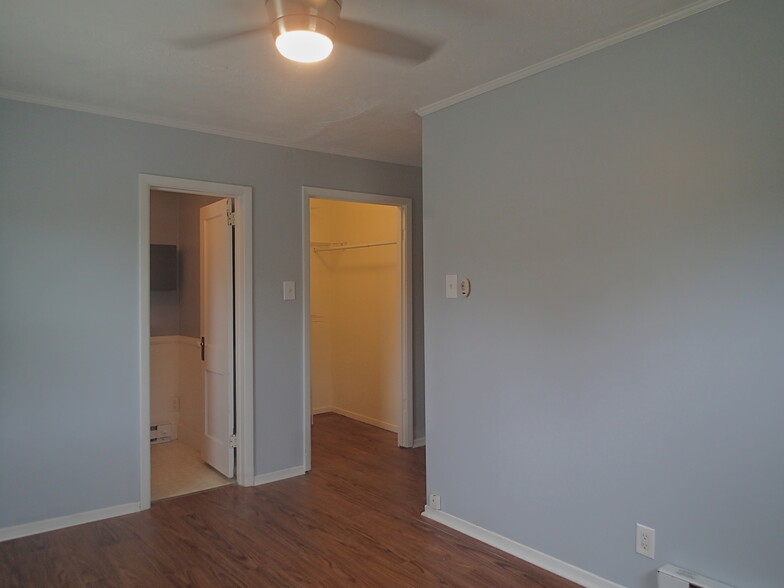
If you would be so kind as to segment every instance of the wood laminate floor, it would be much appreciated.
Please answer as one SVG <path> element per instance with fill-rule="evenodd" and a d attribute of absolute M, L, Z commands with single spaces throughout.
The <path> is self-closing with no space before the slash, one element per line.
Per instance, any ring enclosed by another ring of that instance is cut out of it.
<path fill-rule="evenodd" d="M 313 471 L 306 475 L 252 488 L 230 486 L 155 503 L 148 511 L 0 543 L 0 586 L 129 586 L 150 587 L 183 586 L 459 586 L 470 587 L 501 586 L 571 588 L 578 586 L 419 516 L 425 500 L 424 449 L 398 449 L 394 434 L 334 414 L 316 415 L 313 430 Z"/>

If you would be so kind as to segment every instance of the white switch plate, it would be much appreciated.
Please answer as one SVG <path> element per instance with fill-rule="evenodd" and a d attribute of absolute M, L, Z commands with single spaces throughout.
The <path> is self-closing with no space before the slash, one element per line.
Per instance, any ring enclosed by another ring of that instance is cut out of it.
<path fill-rule="evenodd" d="M 457 298 L 457 275 L 453 275 L 449 274 L 451 275 L 446 275 L 446 298 Z"/>
<path fill-rule="evenodd" d="M 283 281 L 283 300 L 295 300 L 296 296 L 295 295 L 295 281 Z"/>
<path fill-rule="evenodd" d="M 655 548 L 655 529 L 642 525 L 638 523 L 636 526 L 636 552 L 652 559 L 654 558 Z"/>

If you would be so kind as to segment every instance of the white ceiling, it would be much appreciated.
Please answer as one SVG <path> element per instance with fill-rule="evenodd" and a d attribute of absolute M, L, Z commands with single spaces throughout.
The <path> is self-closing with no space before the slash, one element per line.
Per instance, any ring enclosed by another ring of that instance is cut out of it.
<path fill-rule="evenodd" d="M 301 148 L 419 166 L 421 159 L 421 123 L 417 112 L 499 78 L 562 60 L 561 54 L 575 55 L 718 2 L 686 0 L 343 0 L 343 17 L 408 33 L 439 46 L 431 59 L 416 65 L 337 45 L 330 59 L 319 64 L 296 64 L 278 56 L 270 33 L 248 34 L 225 42 L 197 48 L 183 47 L 183 40 L 266 25 L 265 0 L 0 0 L 0 96 L 20 99 Z"/>

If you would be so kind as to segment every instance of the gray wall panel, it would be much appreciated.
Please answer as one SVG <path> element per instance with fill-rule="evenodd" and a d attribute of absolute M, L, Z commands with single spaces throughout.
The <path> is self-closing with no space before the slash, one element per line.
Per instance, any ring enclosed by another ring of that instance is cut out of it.
<path fill-rule="evenodd" d="M 631 588 L 655 586 L 655 568 L 669 561 L 737 586 L 781 586 L 784 515 L 783 361 L 784 337 L 784 73 L 784 2 L 759 0 L 729 3 L 425 117 L 424 132 L 426 370 L 429 492 L 440 493 L 444 511 Z M 657 529 L 656 561 L 634 553 L 634 532 L 637 521 Z M 474 292 L 466 299 L 444 299 L 444 275 L 450 272 L 471 278 Z"/>
<path fill-rule="evenodd" d="M 254 289 L 256 474 L 302 465 L 302 301 L 284 302 L 281 296 L 282 280 L 302 281 L 301 187 L 305 185 L 406 196 L 421 202 L 421 169 L 303 151 L 59 109 L 0 100 L 0 196 L 4 208 L 0 220 L 0 317 L 3 335 L 0 352 L 0 528 L 139 500 L 139 420 L 138 177 L 140 173 L 249 185 L 254 189 Z M 415 252 L 421 252 L 421 230 L 414 232 Z M 421 275 L 414 284 L 421 291 Z M 418 415 L 419 435 L 424 424 Z"/>

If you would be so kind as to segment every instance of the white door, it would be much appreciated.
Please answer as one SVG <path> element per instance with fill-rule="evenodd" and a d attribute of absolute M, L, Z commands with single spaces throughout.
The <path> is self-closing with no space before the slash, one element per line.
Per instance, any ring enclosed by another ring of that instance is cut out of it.
<path fill-rule="evenodd" d="M 223 199 L 200 209 L 200 242 L 201 262 L 200 293 L 202 348 L 202 357 L 204 361 L 205 439 L 202 458 L 210 465 L 227 477 L 233 477 L 235 460 L 232 439 L 234 432 L 234 389 L 233 278 L 232 227 L 229 223 L 232 201 L 228 199 Z"/>

